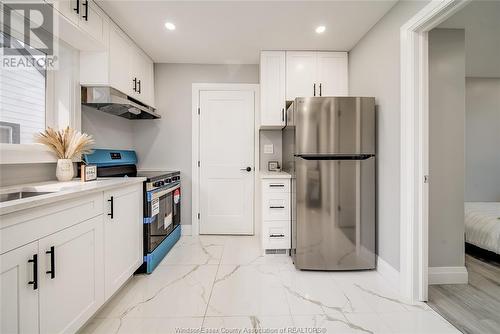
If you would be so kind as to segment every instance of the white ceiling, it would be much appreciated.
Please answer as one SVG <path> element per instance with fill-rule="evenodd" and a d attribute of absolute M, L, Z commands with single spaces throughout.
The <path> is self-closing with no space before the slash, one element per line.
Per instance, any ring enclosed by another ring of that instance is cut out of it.
<path fill-rule="evenodd" d="M 155 62 L 225 64 L 223 63 L 255 64 L 259 63 L 259 51 L 265 49 L 330 50 L 349 51 L 361 38 L 396 2 L 395 0 L 363 1 L 356 0 L 344 1 L 201 1 L 127 1 L 99 0 L 99 4 L 127 34 L 149 54 Z M 176 25 L 176 31 L 167 31 L 163 25 L 168 21 Z M 313 30 L 319 25 L 326 25 L 326 31 L 320 35 Z"/>
<path fill-rule="evenodd" d="M 440 25 L 439 28 L 465 29 L 466 75 L 470 77 L 500 77 L 500 1 L 476 1 L 472 2 Z"/>

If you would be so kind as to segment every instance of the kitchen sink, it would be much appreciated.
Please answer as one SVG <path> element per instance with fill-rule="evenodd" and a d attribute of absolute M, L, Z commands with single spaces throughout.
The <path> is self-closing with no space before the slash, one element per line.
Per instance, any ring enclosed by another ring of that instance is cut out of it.
<path fill-rule="evenodd" d="M 5 202 L 15 200 L 32 197 L 51 193 L 53 192 L 48 192 L 28 191 L 16 191 L 18 192 L 13 192 L 0 194 L 0 202 Z"/>

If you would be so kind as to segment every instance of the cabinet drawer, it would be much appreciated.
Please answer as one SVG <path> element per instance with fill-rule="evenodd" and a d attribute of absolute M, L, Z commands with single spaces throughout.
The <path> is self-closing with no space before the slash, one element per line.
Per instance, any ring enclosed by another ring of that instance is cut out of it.
<path fill-rule="evenodd" d="M 53 233 L 102 214 L 103 212 L 103 197 L 102 193 L 98 193 L 79 198 L 42 206 L 34 209 L 28 209 L 8 214 L 1 216 L 0 233 L 0 254 L 1 254 L 20 246 L 42 238 Z"/>
<path fill-rule="evenodd" d="M 291 246 L 291 230 L 290 221 L 264 221 L 263 226 L 263 230 L 262 234 L 263 240 L 263 249 L 289 249 Z"/>
<path fill-rule="evenodd" d="M 268 179 L 262 181 L 262 189 L 263 193 L 289 193 L 290 191 L 290 180 L 288 179 Z"/>
<path fill-rule="evenodd" d="M 262 206 L 263 217 L 263 221 L 290 220 L 290 193 L 264 193 L 262 198 L 263 198 Z"/>

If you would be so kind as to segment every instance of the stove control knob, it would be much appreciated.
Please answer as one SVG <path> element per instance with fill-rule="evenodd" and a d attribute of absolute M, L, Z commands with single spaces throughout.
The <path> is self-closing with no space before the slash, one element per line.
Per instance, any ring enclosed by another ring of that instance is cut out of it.
<path fill-rule="evenodd" d="M 165 181 L 167 184 L 172 182 L 173 181 L 169 178 L 168 178 L 166 179 L 165 180 Z"/>

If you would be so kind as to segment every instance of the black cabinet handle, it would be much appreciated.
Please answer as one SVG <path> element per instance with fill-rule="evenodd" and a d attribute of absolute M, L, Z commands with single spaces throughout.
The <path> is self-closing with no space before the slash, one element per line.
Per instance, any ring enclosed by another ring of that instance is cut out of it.
<path fill-rule="evenodd" d="M 76 12 L 76 14 L 80 14 L 80 0 L 76 0 L 76 7 L 72 9 Z"/>
<path fill-rule="evenodd" d="M 114 217 L 114 199 L 112 195 L 108 201 L 109 203 L 110 201 L 110 206 L 111 212 L 107 214 L 109 215 L 112 220 Z"/>
<path fill-rule="evenodd" d="M 85 3 L 84 1 L 83 5 L 85 8 L 85 13 L 82 17 L 86 20 L 84 21 L 88 21 L 88 12 L 89 0 L 85 0 Z"/>
<path fill-rule="evenodd" d="M 137 91 L 140 95 L 141 93 L 141 80 L 138 80 L 137 84 L 138 82 L 138 91 Z"/>
<path fill-rule="evenodd" d="M 313 96 L 316 96 L 316 85 L 314 82 L 313 87 Z"/>
<path fill-rule="evenodd" d="M 50 274 L 51 279 L 54 279 L 55 277 L 55 247 L 53 246 L 51 246 L 50 250 L 45 252 L 46 254 L 50 254 L 50 270 L 46 271 L 46 274 Z"/>
<path fill-rule="evenodd" d="M 285 235 L 283 234 L 272 234 L 269 236 L 273 238 L 280 237 L 285 237 Z"/>
<path fill-rule="evenodd" d="M 268 186 L 273 187 L 284 187 L 284 184 L 271 184 Z"/>
<path fill-rule="evenodd" d="M 136 92 L 137 92 L 137 78 L 134 78 L 133 81 L 133 91 Z"/>
<path fill-rule="evenodd" d="M 282 122 L 284 122 L 285 118 L 285 110 L 286 109 L 282 108 Z"/>
<path fill-rule="evenodd" d="M 240 169 L 241 171 L 245 171 L 249 172 L 253 169 L 251 167 L 248 167 Z"/>
<path fill-rule="evenodd" d="M 38 287 L 38 263 L 37 254 L 34 254 L 32 259 L 30 259 L 29 258 L 28 263 L 33 263 L 33 280 L 28 282 L 28 284 L 33 285 L 33 290 L 36 290 Z"/>
<path fill-rule="evenodd" d="M 319 87 L 319 95 L 321 98 L 322 94 L 322 85 L 320 82 Z"/>
<path fill-rule="evenodd" d="M 283 209 L 286 207 L 282 206 L 271 206 L 268 208 L 273 209 Z"/>

